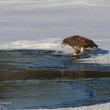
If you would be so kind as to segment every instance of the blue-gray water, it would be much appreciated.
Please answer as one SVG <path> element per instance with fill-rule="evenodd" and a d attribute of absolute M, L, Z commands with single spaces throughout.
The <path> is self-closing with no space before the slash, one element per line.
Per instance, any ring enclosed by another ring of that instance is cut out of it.
<path fill-rule="evenodd" d="M 79 79 L 75 80 L 65 79 L 44 80 L 22 80 L 6 81 L 0 82 L 0 89 L 1 87 L 0 94 L 0 102 L 6 102 L 11 104 L 7 104 L 6 107 L 14 110 L 15 109 L 27 109 L 50 108 L 64 108 L 81 106 L 94 104 L 98 104 L 110 101 L 110 90 L 109 86 L 110 80 L 109 78 L 96 78 L 92 79 Z"/>
<path fill-rule="evenodd" d="M 64 54 L 60 51 L 50 50 L 1 50 L 0 53 L 0 102 L 3 103 L 10 103 L 3 106 L 10 109 L 28 109 L 37 108 L 35 109 L 42 108 L 64 108 L 81 106 L 85 105 L 98 104 L 108 102 L 110 101 L 110 90 L 109 86 L 110 80 L 110 65 L 98 64 L 90 63 L 84 63 L 84 61 L 79 60 L 82 59 L 87 59 L 85 58 L 74 58 L 69 54 Z"/>
<path fill-rule="evenodd" d="M 15 68 L 20 70 L 20 68 L 23 69 L 23 68 L 29 70 L 27 69 L 31 69 L 35 70 L 37 69 L 52 70 L 59 70 L 64 71 L 68 70 L 79 71 L 110 71 L 110 67 L 109 60 L 104 63 L 104 59 L 105 58 L 106 61 L 108 57 L 109 59 L 109 54 L 108 51 L 104 50 L 98 50 L 92 53 L 92 55 L 90 51 L 90 54 L 83 54 L 79 57 L 78 58 L 72 57 L 71 58 L 71 54 L 65 54 L 61 51 L 49 50 L 1 50 L 0 53 L 0 58 L 1 70 L 7 68 Z M 97 56 L 97 53 L 101 55 L 99 56 Z M 100 60 L 102 60 L 101 64 L 100 61 Z M 108 56 L 106 56 L 107 54 Z M 104 56 L 104 58 L 102 57 Z"/>

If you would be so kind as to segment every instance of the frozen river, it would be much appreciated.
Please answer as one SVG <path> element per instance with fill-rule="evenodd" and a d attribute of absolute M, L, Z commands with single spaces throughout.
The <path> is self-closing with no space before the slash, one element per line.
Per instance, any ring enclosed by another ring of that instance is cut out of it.
<path fill-rule="evenodd" d="M 110 82 L 110 33 L 110 0 L 0 0 L 0 103 L 4 102 L 11 103 L 5 107 L 11 109 L 23 108 L 24 109 L 37 108 L 49 109 L 47 108 L 60 109 L 73 109 L 73 107 L 78 107 L 80 106 L 79 110 L 82 109 L 81 105 L 90 105 L 104 103 L 110 101 L 110 90 L 109 86 Z M 70 56 L 71 51 L 73 50 L 69 47 L 65 47 L 65 51 L 60 48 L 60 43 L 63 38 L 76 34 L 81 35 L 90 38 L 96 42 L 100 49 L 86 57 L 82 56 L 81 58 L 73 60 Z M 96 105 L 93 109 L 94 109 L 98 106 Z"/>

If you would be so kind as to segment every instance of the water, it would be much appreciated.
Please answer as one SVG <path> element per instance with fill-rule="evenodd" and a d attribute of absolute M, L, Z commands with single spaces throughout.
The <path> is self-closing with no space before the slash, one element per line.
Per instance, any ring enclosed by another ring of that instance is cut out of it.
<path fill-rule="evenodd" d="M 4 107 L 11 109 L 19 109 L 44 108 L 59 108 L 57 109 L 63 108 L 76 107 L 84 105 L 91 105 L 103 103 L 110 101 L 110 90 L 109 86 L 110 80 L 110 39 L 109 37 L 110 33 L 109 29 L 110 29 L 110 0 L 47 0 L 0 0 L 0 104 L 4 102 L 11 103 Z M 99 50 L 88 53 L 83 54 L 78 58 L 72 58 L 71 55 L 73 49 L 67 46 L 65 50 L 61 49 L 60 44 L 63 38 L 76 34 L 80 35 L 79 34 L 94 40 L 99 47 Z"/>
<path fill-rule="evenodd" d="M 78 80 L 62 80 L 64 79 L 56 80 L 23 80 L 25 81 L 20 80 L 8 81 L 4 81 L 0 83 L 0 87 L 2 88 L 0 94 L 2 94 L 1 97 L 0 101 L 7 102 L 12 102 L 8 106 L 9 109 L 28 109 L 49 108 L 47 109 L 51 108 L 74 107 L 83 105 L 87 105 L 105 102 L 108 102 L 110 99 L 110 89 L 108 83 L 110 83 L 110 79 L 102 79 L 104 78 L 96 80 L 98 79 Z M 103 86 L 100 86 L 101 85 Z"/>
<path fill-rule="evenodd" d="M 60 51 L 50 50 L 1 50 L 0 53 L 0 102 L 4 102 L 11 103 L 6 105 L 6 108 L 11 109 L 36 109 L 40 108 L 44 109 L 48 108 L 61 108 L 76 107 L 84 105 L 88 105 L 97 104 L 108 102 L 110 101 L 110 90 L 109 86 L 110 80 L 110 66 L 109 64 L 105 64 L 91 63 L 89 60 L 89 63 L 86 63 L 85 59 L 89 59 L 92 57 L 86 58 L 82 58 L 74 59 L 69 55 L 71 54 L 64 54 Z"/>
<path fill-rule="evenodd" d="M 10 68 L 14 69 L 14 68 L 18 69 L 22 68 L 27 69 L 41 69 L 50 70 L 69 71 L 110 71 L 110 64 L 109 59 L 110 55 L 107 53 L 100 55 L 97 56 L 96 54 L 94 55 L 95 54 L 89 55 L 88 53 L 85 57 L 85 54 L 83 55 L 79 58 L 72 58 L 70 54 L 66 54 L 61 51 L 49 50 L 1 50 L 0 53 L 0 61 L 1 69 Z M 101 53 L 99 52 L 103 50 L 101 50 L 96 53 Z"/>

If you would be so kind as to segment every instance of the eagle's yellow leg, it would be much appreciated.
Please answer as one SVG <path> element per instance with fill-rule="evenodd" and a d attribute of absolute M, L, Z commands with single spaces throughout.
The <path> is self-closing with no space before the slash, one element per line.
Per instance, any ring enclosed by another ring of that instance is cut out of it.
<path fill-rule="evenodd" d="M 71 55 L 76 56 L 77 56 L 81 54 L 81 53 L 85 51 L 84 47 L 77 47 L 76 49 L 75 47 L 75 52 Z"/>
<path fill-rule="evenodd" d="M 85 48 L 84 50 L 84 47 L 81 47 L 80 50 L 80 52 L 84 52 Z"/>
<path fill-rule="evenodd" d="M 72 55 L 74 56 L 78 56 L 80 53 L 80 48 L 79 47 L 75 47 L 75 53 L 74 51 Z"/>
<path fill-rule="evenodd" d="M 77 55 L 76 50 L 73 54 L 72 52 L 72 56 L 77 56 L 78 54 Z"/>

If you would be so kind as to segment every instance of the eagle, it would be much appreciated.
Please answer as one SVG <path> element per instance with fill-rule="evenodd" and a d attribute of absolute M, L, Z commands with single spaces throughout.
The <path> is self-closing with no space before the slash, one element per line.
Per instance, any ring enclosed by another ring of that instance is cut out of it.
<path fill-rule="evenodd" d="M 61 45 L 62 49 L 65 45 L 68 45 L 72 47 L 72 49 L 73 47 L 75 51 L 73 52 L 72 56 L 77 56 L 86 51 L 90 51 L 93 50 L 98 49 L 98 45 L 95 44 L 94 41 L 87 38 L 83 37 L 79 35 L 73 35 L 75 36 L 71 36 L 66 38 L 62 40 Z"/>

